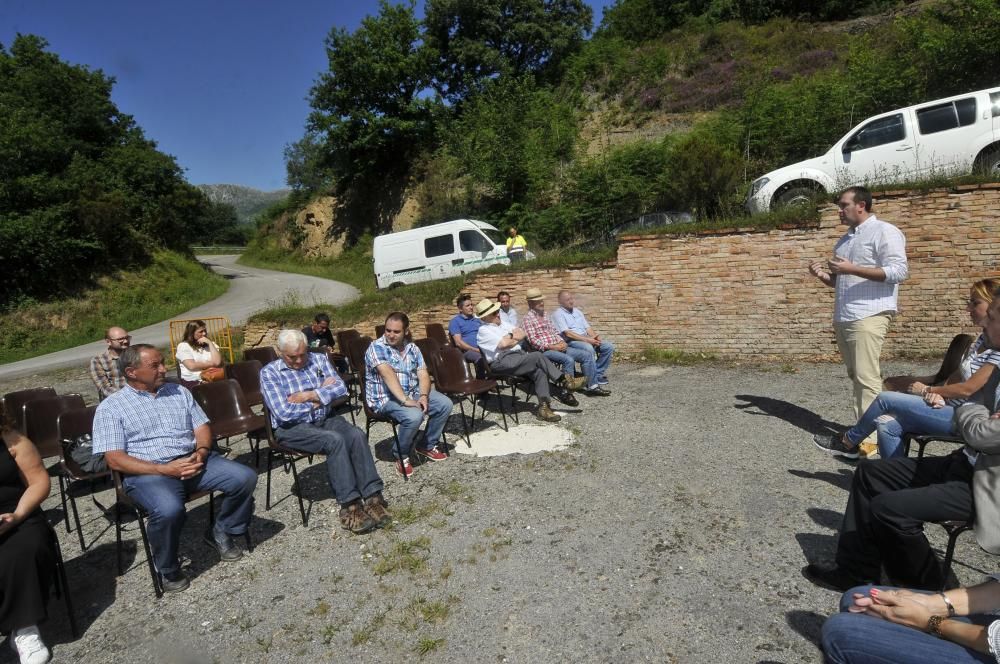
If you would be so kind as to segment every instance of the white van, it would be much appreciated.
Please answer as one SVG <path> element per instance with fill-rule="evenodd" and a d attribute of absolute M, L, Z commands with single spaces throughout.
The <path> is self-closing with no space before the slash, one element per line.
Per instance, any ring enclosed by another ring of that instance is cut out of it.
<path fill-rule="evenodd" d="M 974 169 L 1000 174 L 1000 88 L 992 88 L 923 103 L 868 118 L 845 135 L 823 156 L 797 163 L 768 173 L 751 184 L 746 205 L 751 214 L 808 200 L 818 192 L 832 192 L 857 184 L 880 184 L 925 178 L 935 175 L 968 173 Z"/>
<path fill-rule="evenodd" d="M 497 228 L 486 222 L 466 219 L 461 219 L 379 236 L 374 239 L 373 252 L 374 268 L 378 289 L 455 276 L 494 265 L 510 263 L 506 251 L 506 244 Z M 533 258 L 529 251 L 526 258 Z"/>

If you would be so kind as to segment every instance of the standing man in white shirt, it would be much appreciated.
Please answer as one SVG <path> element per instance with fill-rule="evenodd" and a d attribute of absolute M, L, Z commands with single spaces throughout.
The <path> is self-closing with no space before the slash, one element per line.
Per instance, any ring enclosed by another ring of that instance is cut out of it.
<path fill-rule="evenodd" d="M 839 196 L 840 220 L 848 226 L 848 231 L 835 245 L 832 260 L 816 261 L 809 266 L 810 273 L 826 285 L 836 289 L 833 323 L 839 349 L 854 387 L 852 403 L 855 421 L 863 414 L 882 388 L 880 354 L 891 320 L 897 309 L 898 284 L 907 279 L 908 271 L 904 236 L 898 228 L 877 218 L 872 212 L 872 195 L 865 187 L 856 186 L 847 189 Z"/>

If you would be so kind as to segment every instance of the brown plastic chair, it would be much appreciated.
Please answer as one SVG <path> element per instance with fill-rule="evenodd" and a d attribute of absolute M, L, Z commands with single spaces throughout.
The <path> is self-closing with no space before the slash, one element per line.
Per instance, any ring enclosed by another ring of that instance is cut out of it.
<path fill-rule="evenodd" d="M 23 407 L 25 425 L 24 434 L 33 442 L 42 458 L 59 457 L 63 454 L 60 434 L 58 426 L 58 418 L 60 414 L 66 411 L 85 408 L 86 404 L 82 396 L 78 394 L 70 394 L 58 396 L 39 398 L 26 402 Z"/>
<path fill-rule="evenodd" d="M 264 417 L 253 412 L 238 382 L 232 379 L 209 383 L 202 383 L 192 388 L 191 393 L 209 418 L 212 436 L 215 441 L 245 434 L 255 453 L 256 466 L 259 466 L 259 449 L 261 439 L 266 437 Z"/>
<path fill-rule="evenodd" d="M 119 471 L 111 470 L 112 476 L 116 492 L 115 519 L 117 572 L 120 577 L 123 573 L 122 556 L 122 509 L 126 508 L 135 511 L 147 559 L 148 566 L 156 597 L 160 599 L 163 595 L 162 583 L 153 561 L 145 521 L 148 515 L 143 507 L 126 493 L 123 484 L 123 476 Z M 188 494 L 184 503 L 189 503 L 206 496 L 209 498 L 209 527 L 214 523 L 214 492 L 204 491 Z M 248 529 L 246 536 L 248 550 L 252 552 L 252 543 Z"/>
<path fill-rule="evenodd" d="M 244 350 L 244 361 L 255 360 L 259 362 L 264 366 L 273 361 L 278 359 L 278 355 L 276 349 L 272 346 L 262 346 L 254 348 L 249 348 Z"/>
<path fill-rule="evenodd" d="M 385 330 L 385 324 L 375 325 L 375 338 L 383 337 Z"/>
<path fill-rule="evenodd" d="M 240 385 L 247 402 L 251 407 L 262 405 L 263 401 L 260 384 L 260 373 L 263 367 L 259 360 L 246 360 L 226 366 L 226 378 L 234 380 Z"/>
<path fill-rule="evenodd" d="M 86 551 L 87 547 L 85 543 L 75 498 L 71 492 L 72 485 L 78 482 L 88 482 L 91 486 L 91 498 L 96 506 L 104 513 L 108 509 L 99 503 L 93 493 L 93 484 L 96 480 L 110 479 L 110 470 L 93 473 L 85 471 L 66 451 L 68 445 L 81 436 L 92 433 L 93 423 L 97 405 L 62 412 L 57 419 L 57 428 L 61 444 L 59 484 L 62 497 L 67 532 L 72 532 L 66 502 L 68 497 L 76 530 L 78 534 L 81 551 Z"/>
<path fill-rule="evenodd" d="M 483 395 L 495 390 L 499 391 L 497 380 L 483 380 L 470 378 L 466 372 L 464 354 L 459 349 L 445 346 L 439 349 L 432 359 L 436 374 L 436 389 L 442 393 L 458 400 L 467 445 L 471 448 L 470 428 L 464 410 L 464 403 L 468 398 L 472 404 L 471 424 L 475 428 L 475 418 L 476 406 Z M 506 415 L 501 398 L 500 407 L 504 422 L 504 427 L 507 431 Z M 482 417 L 485 421 L 485 408 L 482 408 Z"/>
<path fill-rule="evenodd" d="M 413 342 L 421 352 L 432 378 L 436 382 L 437 380 L 435 363 L 437 352 L 442 346 L 436 340 L 429 338 L 418 339 Z"/>
<path fill-rule="evenodd" d="M 266 438 L 268 442 L 266 494 L 266 510 L 271 510 L 271 473 L 274 459 L 278 459 L 281 463 L 286 474 L 290 470 L 293 476 L 292 492 L 297 497 L 304 528 L 308 525 L 308 515 L 304 505 L 300 483 L 295 463 L 302 458 L 307 458 L 311 464 L 313 455 L 286 447 L 279 442 L 275 436 L 270 414 L 265 403 L 263 416 L 265 425 Z"/>
<path fill-rule="evenodd" d="M 55 389 L 51 387 L 33 388 L 5 393 L 0 401 L 4 415 L 9 418 L 10 425 L 23 433 L 25 432 L 25 422 L 23 412 L 24 404 L 34 399 L 57 396 Z"/>
<path fill-rule="evenodd" d="M 446 346 L 450 344 L 450 339 L 444 325 L 437 323 L 426 324 L 425 329 L 427 338 L 432 339 L 438 342 L 439 346 Z"/>

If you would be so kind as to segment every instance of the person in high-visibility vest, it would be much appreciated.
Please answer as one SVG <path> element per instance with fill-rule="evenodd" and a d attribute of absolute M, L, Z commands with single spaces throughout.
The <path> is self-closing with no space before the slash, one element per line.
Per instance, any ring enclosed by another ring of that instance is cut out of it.
<path fill-rule="evenodd" d="M 509 227 L 508 232 L 509 237 L 506 242 L 506 247 L 508 256 L 511 263 L 524 260 L 526 256 L 526 241 L 524 237 L 519 234 L 516 227 Z"/>

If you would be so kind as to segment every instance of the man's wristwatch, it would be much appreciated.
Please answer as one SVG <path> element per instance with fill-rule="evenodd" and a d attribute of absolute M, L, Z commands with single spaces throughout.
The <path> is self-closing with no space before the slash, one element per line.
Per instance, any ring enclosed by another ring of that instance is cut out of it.
<path fill-rule="evenodd" d="M 944 602 L 947 608 L 947 617 L 951 618 L 956 615 L 956 611 L 954 606 L 943 591 L 938 594 Z"/>
<path fill-rule="evenodd" d="M 940 628 L 941 624 L 946 618 L 940 615 L 932 615 L 928 621 L 926 632 L 939 638 L 943 638 Z"/>

